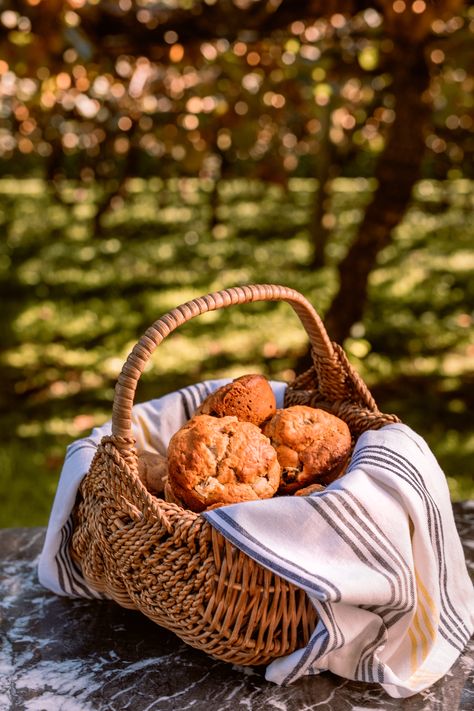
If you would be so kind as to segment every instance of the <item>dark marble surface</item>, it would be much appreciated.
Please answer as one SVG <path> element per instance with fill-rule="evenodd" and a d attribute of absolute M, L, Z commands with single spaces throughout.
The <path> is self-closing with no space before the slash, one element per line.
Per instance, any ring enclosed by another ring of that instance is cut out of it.
<path fill-rule="evenodd" d="M 235 667 L 212 659 L 185 645 L 173 634 L 157 626 L 138 613 L 126 610 L 111 602 L 72 600 L 55 596 L 42 588 L 37 582 L 36 564 L 45 529 L 0 529 L 0 621 L 1 625 L 0 672 L 0 711 L 145 711 L 194 710 L 308 711 L 312 709 L 335 711 L 402 708 L 408 711 L 474 710 L 474 644 L 473 640 L 447 675 L 428 690 L 406 700 L 391 699 L 378 685 L 351 682 L 327 673 L 300 680 L 288 687 L 280 687 L 265 681 L 262 670 Z M 474 501 L 455 505 L 455 515 L 470 571 L 474 575 Z"/>

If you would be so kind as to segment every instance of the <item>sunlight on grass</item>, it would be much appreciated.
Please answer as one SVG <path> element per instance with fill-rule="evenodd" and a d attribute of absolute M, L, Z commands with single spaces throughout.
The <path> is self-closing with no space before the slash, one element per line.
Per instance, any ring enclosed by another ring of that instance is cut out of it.
<path fill-rule="evenodd" d="M 0 365 L 4 374 L 0 418 L 8 436 L 0 448 L 3 500 L 0 509 L 3 525 L 45 524 L 66 445 L 111 417 L 115 381 L 130 350 L 151 324 L 174 307 L 205 293 L 245 283 L 281 283 L 301 291 L 323 317 L 337 288 L 337 263 L 347 250 L 375 186 L 373 180 L 341 178 L 332 182 L 331 209 L 338 218 L 328 246 L 328 264 L 317 272 L 309 268 L 312 253 L 310 227 L 316 180 L 291 179 L 288 190 L 256 181 L 232 180 L 219 185 L 217 210 L 213 214 L 208 205 L 214 186 L 211 180 L 128 180 L 126 197 L 104 216 L 100 236 L 93 233 L 98 187 L 70 183 L 63 191 L 64 204 L 53 204 L 42 180 L 0 180 L 0 214 L 6 238 L 0 245 L 0 274 L 5 320 Z M 473 317 L 472 182 L 420 181 L 415 192 L 416 199 L 370 277 L 370 299 L 363 324 L 358 324 L 343 346 L 357 370 L 376 394 L 380 408 L 394 412 L 426 438 L 445 470 L 453 499 L 473 497 L 472 469 L 474 437 L 468 415 L 473 410 Z M 291 380 L 297 360 L 307 348 L 307 337 L 297 316 L 288 304 L 249 304 L 203 315 L 181 326 L 158 346 L 140 381 L 136 402 L 159 396 L 200 379 L 260 372 L 277 379 Z M 37 488 L 26 509 L 18 509 L 32 480 Z"/>

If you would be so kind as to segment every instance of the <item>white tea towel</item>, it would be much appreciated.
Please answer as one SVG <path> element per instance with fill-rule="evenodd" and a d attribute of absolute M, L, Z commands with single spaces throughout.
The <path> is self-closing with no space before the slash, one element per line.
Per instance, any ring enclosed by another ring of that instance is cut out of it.
<path fill-rule="evenodd" d="M 380 683 L 390 696 L 400 698 L 410 696 L 430 686 L 447 672 L 462 651 L 474 631 L 474 591 L 466 568 L 463 551 L 455 525 L 445 476 L 424 440 L 406 426 L 397 424 L 366 432 L 358 440 L 347 473 L 323 491 L 307 497 L 284 497 L 224 507 L 203 514 L 228 540 L 262 565 L 306 591 L 318 613 L 318 623 L 307 646 L 273 662 L 267 667 L 266 678 L 279 684 L 288 684 L 302 676 L 328 670 L 350 679 Z"/>
<path fill-rule="evenodd" d="M 40 583 L 56 594 L 79 597 L 102 598 L 105 596 L 89 587 L 77 566 L 69 555 L 69 545 L 73 527 L 71 513 L 75 503 L 78 487 L 88 470 L 102 437 L 111 434 L 111 422 L 93 429 L 89 436 L 78 440 L 68 446 L 48 524 L 44 545 L 39 559 L 38 574 Z M 205 397 L 224 384 L 230 382 L 229 378 L 210 380 L 195 384 L 159 398 L 133 406 L 132 414 L 132 430 L 138 449 L 166 454 L 169 439 L 194 413 Z M 278 407 L 282 407 L 286 383 L 271 381 Z"/>
<path fill-rule="evenodd" d="M 471 636 L 474 626 L 474 591 L 468 575 L 454 519 L 444 474 L 424 441 L 405 425 L 389 425 L 377 431 L 366 432 L 359 438 L 347 474 L 320 493 L 307 497 L 283 497 L 222 507 L 202 515 L 230 541 L 267 568 L 305 590 L 318 612 L 318 623 L 307 646 L 269 664 L 266 679 L 285 685 L 304 675 L 329 670 L 346 678 L 380 683 L 392 697 L 408 697 L 429 686 L 448 671 Z M 110 433 L 110 422 L 69 446 L 57 491 L 38 568 L 40 582 L 55 593 L 72 596 L 104 597 L 90 588 L 69 555 L 68 546 L 72 530 L 71 514 L 78 487 L 103 436 Z M 204 397 L 228 380 L 206 381 L 133 408 L 132 421 L 138 448 L 165 453 L 170 436 L 191 416 Z M 278 407 L 282 407 L 285 384 L 272 382 Z"/>

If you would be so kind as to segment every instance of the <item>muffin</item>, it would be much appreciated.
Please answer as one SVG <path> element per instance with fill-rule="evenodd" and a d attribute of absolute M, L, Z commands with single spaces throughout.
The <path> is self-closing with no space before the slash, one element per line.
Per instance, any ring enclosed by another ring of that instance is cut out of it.
<path fill-rule="evenodd" d="M 302 405 L 276 410 L 275 415 L 263 425 L 262 430 L 270 440 L 276 451 L 281 468 L 281 479 L 278 494 L 291 494 L 302 488 L 315 483 L 326 485 L 342 474 L 351 450 L 351 435 L 347 424 L 335 416 L 322 410 Z"/>
<path fill-rule="evenodd" d="M 325 490 L 326 487 L 323 484 L 315 483 L 297 490 L 294 495 L 297 496 L 308 496 L 314 493 L 318 493 Z"/>
<path fill-rule="evenodd" d="M 155 495 L 161 495 L 164 491 L 168 473 L 168 466 L 166 457 L 158 453 L 152 453 L 148 451 L 142 451 L 138 453 L 138 475 L 140 479 L 149 492 Z"/>
<path fill-rule="evenodd" d="M 249 422 L 241 422 L 234 416 L 215 417 L 208 415 L 196 415 L 171 437 L 168 449 L 168 484 L 171 494 L 191 510 L 200 512 L 215 504 L 225 504 L 271 497 L 276 493 L 280 483 L 280 467 L 276 452 L 269 440 L 256 425 Z"/>
<path fill-rule="evenodd" d="M 255 374 L 249 374 L 240 377 L 221 387 L 207 397 L 196 411 L 195 415 L 208 415 L 217 417 L 234 416 L 241 421 L 250 422 L 259 426 L 276 412 L 276 402 L 274 393 L 268 381 L 263 375 Z"/>

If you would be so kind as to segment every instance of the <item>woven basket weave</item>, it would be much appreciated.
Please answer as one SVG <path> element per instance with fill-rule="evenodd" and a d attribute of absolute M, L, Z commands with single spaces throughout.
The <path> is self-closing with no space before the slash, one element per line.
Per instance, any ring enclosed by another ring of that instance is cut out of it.
<path fill-rule="evenodd" d="M 119 376 L 114 397 L 111 436 L 103 437 L 88 473 L 81 485 L 74 513 L 75 527 L 71 543 L 71 552 L 91 587 L 104 593 L 122 606 L 137 609 L 158 624 L 174 632 L 184 641 L 216 658 L 242 665 L 264 664 L 307 644 L 316 622 L 314 609 L 305 593 L 259 565 L 228 542 L 200 515 L 152 496 L 142 484 L 137 475 L 137 456 L 131 431 L 131 413 L 138 380 L 157 345 L 181 324 L 207 311 L 258 301 L 286 301 L 293 307 L 308 335 L 312 350 L 313 366 L 287 386 L 284 405 L 305 404 L 326 409 L 346 421 L 355 440 L 361 432 L 399 420 L 394 416 L 380 413 L 366 386 L 349 363 L 342 349 L 330 341 L 322 322 L 312 306 L 299 292 L 286 287 L 271 285 L 249 285 L 216 292 L 190 301 L 172 310 L 154 323 L 134 347 Z"/>

